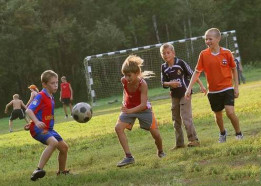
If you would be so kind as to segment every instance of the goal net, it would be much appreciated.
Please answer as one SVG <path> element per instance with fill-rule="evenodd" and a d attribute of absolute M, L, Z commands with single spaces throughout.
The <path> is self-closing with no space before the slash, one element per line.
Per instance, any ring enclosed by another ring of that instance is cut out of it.
<path fill-rule="evenodd" d="M 161 57 L 159 49 L 163 42 L 158 44 L 152 45 L 129 49 L 106 53 L 88 56 L 84 59 L 85 73 L 88 95 L 88 101 L 92 106 L 94 102 L 96 105 L 100 105 L 99 102 L 109 102 L 113 100 L 121 99 L 123 88 L 121 84 L 120 80 L 122 76 L 121 72 L 121 68 L 124 61 L 130 54 L 134 54 L 140 56 L 144 61 L 142 71 L 148 70 L 149 71 L 153 71 L 155 73 L 155 77 L 146 80 L 150 91 L 154 89 L 161 89 L 161 64 L 164 62 Z M 184 60 L 194 69 L 200 52 L 206 48 L 204 40 L 204 36 L 196 37 L 173 41 L 169 41 L 174 47 L 176 52 L 176 56 Z M 236 57 L 240 57 L 236 38 L 236 34 L 235 30 L 230 31 L 222 32 L 222 38 L 220 42 L 220 46 L 227 48 L 235 52 Z"/>

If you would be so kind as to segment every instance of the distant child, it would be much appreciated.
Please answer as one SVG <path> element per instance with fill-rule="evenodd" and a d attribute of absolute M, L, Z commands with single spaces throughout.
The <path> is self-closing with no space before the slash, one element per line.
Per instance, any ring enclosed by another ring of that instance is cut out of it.
<path fill-rule="evenodd" d="M 30 99 L 28 101 L 26 105 L 27 108 L 29 105 L 33 100 L 39 92 L 38 87 L 37 89 L 36 85 L 30 85 L 28 88 L 30 89 L 31 93 Z M 28 124 L 24 126 L 25 131 L 26 130 L 29 130 L 30 128 L 30 124 Z"/>
<path fill-rule="evenodd" d="M 243 68 L 241 63 L 239 57 L 236 57 L 236 55 L 233 51 L 232 53 L 234 57 L 234 60 L 236 64 L 237 68 L 238 78 L 238 84 L 241 84 L 241 79 L 243 83 L 244 85 L 246 81 L 245 82 L 245 77 L 243 75 Z"/>
<path fill-rule="evenodd" d="M 127 138 L 124 131 L 126 129 L 131 130 L 133 126 L 136 119 L 139 119 L 140 128 L 150 131 L 151 134 L 155 141 L 158 150 L 157 155 L 161 158 L 165 156 L 162 146 L 162 140 L 158 128 L 157 122 L 152 111 L 151 105 L 148 101 L 148 87 L 146 82 L 144 79 L 150 74 L 146 72 L 142 73 L 141 68 L 144 60 L 139 57 L 134 55 L 130 55 L 124 62 L 122 66 L 122 74 L 125 76 L 120 79 L 124 89 L 123 94 L 123 103 L 120 115 L 115 128 L 118 138 L 126 156 L 122 161 L 117 164 L 118 168 L 135 162 L 134 158 L 131 153 L 128 144 Z"/>
<path fill-rule="evenodd" d="M 48 71 L 43 72 L 41 76 L 41 80 L 43 88 L 36 96 L 26 111 L 28 115 L 32 120 L 30 127 L 30 132 L 32 137 L 36 140 L 46 145 L 47 145 L 41 156 L 37 169 L 32 173 L 31 178 L 32 181 L 36 181 L 39 177 L 40 178 L 44 177 L 46 172 L 43 169 L 46 164 L 51 156 L 55 149 L 59 150 L 58 160 L 59 164 L 59 169 L 56 175 L 63 174 L 67 174 L 70 172 L 65 169 L 66 165 L 67 158 L 68 146 L 59 134 L 53 129 L 54 125 L 54 104 L 55 106 L 53 94 L 57 91 L 58 87 L 58 75 L 54 72 L 50 70 L 46 70 Z"/>
<path fill-rule="evenodd" d="M 18 94 L 14 94 L 13 96 L 13 100 L 11 101 L 6 105 L 5 112 L 6 114 L 8 111 L 8 107 L 13 106 L 13 110 L 10 116 L 9 123 L 9 131 L 12 132 L 13 132 L 13 120 L 17 119 L 18 117 L 21 121 L 21 119 L 25 119 L 26 123 L 28 123 L 28 121 L 25 116 L 25 114 L 22 108 L 22 106 L 25 110 L 27 108 L 26 105 L 24 105 L 23 101 L 19 99 L 19 95 Z"/>
<path fill-rule="evenodd" d="M 193 72 L 188 64 L 181 59 L 180 59 L 175 56 L 175 52 L 174 48 L 172 44 L 167 43 L 160 46 L 160 52 L 162 57 L 165 62 L 161 66 L 161 81 L 164 88 L 170 88 L 172 103 L 171 109 L 172 113 L 172 118 L 174 126 L 176 139 L 176 145 L 170 150 L 174 150 L 176 149 L 185 147 L 182 126 L 182 122 L 184 125 L 186 130 L 187 136 L 189 142 L 186 146 L 191 147 L 199 146 L 200 144 L 199 140 L 196 133 L 192 118 L 191 98 L 186 100 L 184 96 L 187 89 L 188 84 Z M 199 79 L 198 80 L 201 90 L 201 91 L 206 92 L 205 88 Z M 192 94 L 191 90 L 188 94 Z"/>
<path fill-rule="evenodd" d="M 61 90 L 60 91 L 60 100 L 63 104 L 63 106 L 65 114 L 65 118 L 68 118 L 67 107 L 68 105 L 70 109 L 70 113 L 72 113 L 72 105 L 73 95 L 73 91 L 70 83 L 68 82 L 67 81 L 65 76 L 62 76 L 61 79 L 62 82 L 60 86 Z"/>
<path fill-rule="evenodd" d="M 225 107 L 226 115 L 230 120 L 234 128 L 236 137 L 237 140 L 243 139 L 243 135 L 240 130 L 239 121 L 235 113 L 234 108 L 234 99 L 239 96 L 238 83 L 236 65 L 230 50 L 219 46 L 219 43 L 221 39 L 221 35 L 220 31 L 216 28 L 212 28 L 207 30 L 205 34 L 205 42 L 208 48 L 202 51 L 201 51 L 195 71 L 191 79 L 189 86 L 185 95 L 189 100 L 191 90 L 194 84 L 199 77 L 201 72 L 205 72 L 206 80 L 207 78 L 209 92 L 208 93 L 208 97 L 211 107 L 211 108 L 215 115 L 215 119 L 220 131 L 219 138 L 220 143 L 226 142 L 227 131 L 224 127 L 222 111 Z M 234 86 L 233 88 L 232 76 L 234 80 Z"/>
<path fill-rule="evenodd" d="M 30 85 L 28 88 L 30 89 L 31 93 L 30 99 L 28 101 L 26 105 L 28 108 L 29 105 L 33 100 L 39 92 L 38 87 L 37 89 L 36 85 Z"/>

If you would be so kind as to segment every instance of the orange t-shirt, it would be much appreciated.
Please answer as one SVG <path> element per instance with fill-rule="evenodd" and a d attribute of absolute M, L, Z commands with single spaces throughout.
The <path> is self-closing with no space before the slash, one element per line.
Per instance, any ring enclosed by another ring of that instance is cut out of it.
<path fill-rule="evenodd" d="M 209 92 L 221 92 L 225 90 L 233 88 L 232 79 L 232 69 L 237 67 L 236 66 L 231 51 L 225 48 L 221 47 L 219 53 L 215 55 L 211 53 L 210 49 L 208 48 L 204 50 L 200 53 L 197 65 L 195 69 L 196 71 L 200 72 L 204 71 L 205 75 L 207 79 Z"/>

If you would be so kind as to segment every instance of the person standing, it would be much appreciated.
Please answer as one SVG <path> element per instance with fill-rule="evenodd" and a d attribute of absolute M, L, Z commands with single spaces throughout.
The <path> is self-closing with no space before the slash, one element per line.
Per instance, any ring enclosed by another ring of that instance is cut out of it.
<path fill-rule="evenodd" d="M 70 110 L 70 115 L 72 112 L 72 105 L 73 95 L 73 91 L 71 85 L 67 80 L 65 76 L 62 76 L 61 79 L 62 82 L 60 86 L 60 100 L 63 104 L 64 114 L 65 112 L 65 117 L 67 120 L 68 116 L 67 107 L 68 105 Z"/>

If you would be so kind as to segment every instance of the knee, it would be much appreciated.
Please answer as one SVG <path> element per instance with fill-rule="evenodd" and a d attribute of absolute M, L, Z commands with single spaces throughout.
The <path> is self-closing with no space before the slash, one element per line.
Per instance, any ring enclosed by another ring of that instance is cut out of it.
<path fill-rule="evenodd" d="M 69 147 L 65 142 L 64 144 L 60 150 L 62 153 L 67 153 L 69 148 Z"/>
<path fill-rule="evenodd" d="M 117 123 L 115 127 L 115 131 L 116 133 L 120 133 L 123 132 L 124 129 L 123 129 L 119 123 Z"/>
<path fill-rule="evenodd" d="M 234 111 L 227 111 L 226 114 L 228 118 L 230 118 L 234 116 L 235 115 Z"/>
<path fill-rule="evenodd" d="M 58 146 L 58 141 L 56 140 L 52 140 L 49 144 L 49 146 L 54 147 L 52 148 L 57 148 Z"/>

